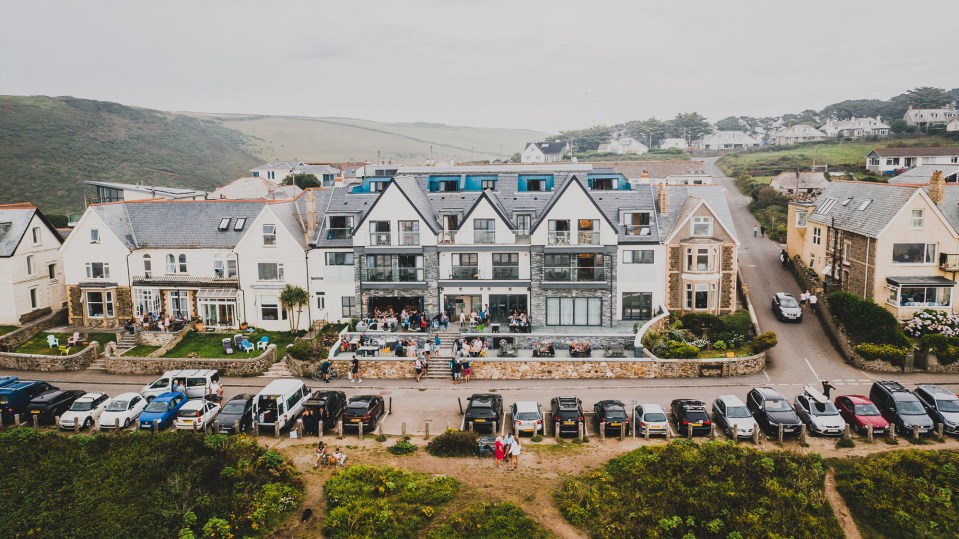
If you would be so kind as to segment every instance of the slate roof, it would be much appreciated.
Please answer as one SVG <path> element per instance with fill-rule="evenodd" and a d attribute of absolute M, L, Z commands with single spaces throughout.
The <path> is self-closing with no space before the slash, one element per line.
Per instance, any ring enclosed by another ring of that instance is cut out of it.
<path fill-rule="evenodd" d="M 129 249 L 148 248 L 233 248 L 248 230 L 253 221 L 265 205 L 266 201 L 240 201 L 145 200 L 117 202 L 90 206 L 89 211 L 95 212 Z M 240 231 L 234 231 L 235 218 L 247 218 L 246 226 Z M 220 219 L 230 217 L 230 227 L 224 231 L 218 230 Z"/>
<path fill-rule="evenodd" d="M 661 231 L 661 239 L 665 239 L 671 232 L 674 226 L 681 221 L 684 210 L 691 210 L 697 199 L 705 201 L 710 207 L 716 216 L 733 237 L 739 239 L 725 195 L 723 187 L 719 185 L 669 185 L 665 187 L 667 196 L 667 214 L 662 214 L 657 211 L 658 224 Z M 652 195 L 655 201 L 659 186 L 651 185 Z"/>
<path fill-rule="evenodd" d="M 831 182 L 817 199 L 815 209 L 808 217 L 809 221 L 831 226 L 865 236 L 875 238 L 902 209 L 908 201 L 915 193 L 917 188 L 913 186 L 885 184 L 878 183 L 840 180 Z M 867 200 L 871 202 L 864 209 L 860 209 Z"/>
<path fill-rule="evenodd" d="M 39 214 L 42 220 L 54 234 L 56 238 L 60 237 L 55 229 L 49 224 L 36 207 L 28 203 L 0 205 L 0 257 L 9 257 L 13 255 L 27 232 L 34 215 Z"/>
<path fill-rule="evenodd" d="M 942 204 L 939 204 L 939 208 L 948 222 L 950 223 L 954 230 L 959 231 L 959 184 L 946 184 L 944 191 Z"/>
<path fill-rule="evenodd" d="M 706 169 L 703 160 L 674 160 L 672 161 L 627 161 L 593 162 L 593 170 L 597 172 L 608 171 L 622 174 L 628 179 L 633 180 L 640 179 L 644 171 L 647 171 L 650 178 L 663 179 L 669 176 L 693 174 L 706 174 Z"/>
<path fill-rule="evenodd" d="M 869 153 L 874 153 L 880 157 L 921 157 L 944 156 L 959 156 L 959 147 L 916 147 L 914 148 L 877 148 Z"/>
<path fill-rule="evenodd" d="M 944 176 L 947 181 L 955 181 L 958 174 L 959 176 L 959 164 L 953 165 L 919 165 L 899 175 L 892 177 L 887 180 L 889 184 L 898 184 L 927 185 L 934 171 L 942 171 Z"/>
<path fill-rule="evenodd" d="M 545 155 L 557 155 L 566 151 L 569 142 L 560 141 L 555 142 L 535 142 L 527 143 L 527 148 L 531 145 L 536 145 Z"/>
<path fill-rule="evenodd" d="M 205 191 L 185 188 L 181 188 L 158 186 L 109 182 L 94 180 L 85 180 L 84 183 L 89 185 L 105 187 L 122 190 L 130 190 L 148 193 L 154 193 L 160 196 L 173 199 L 180 198 L 202 196 L 206 195 Z"/>
<path fill-rule="evenodd" d="M 797 189 L 797 175 L 798 177 L 798 189 L 825 189 L 830 183 L 822 172 L 782 172 L 771 180 L 770 187 L 781 190 L 793 189 Z"/>

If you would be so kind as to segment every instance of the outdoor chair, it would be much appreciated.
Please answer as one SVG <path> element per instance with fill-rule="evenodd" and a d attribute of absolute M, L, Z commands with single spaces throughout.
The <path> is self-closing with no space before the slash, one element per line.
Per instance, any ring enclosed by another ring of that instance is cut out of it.
<path fill-rule="evenodd" d="M 243 339 L 241 343 L 240 342 L 240 347 L 244 352 L 248 353 L 254 349 L 254 348 L 253 344 L 248 341 L 247 339 Z"/>
<path fill-rule="evenodd" d="M 262 336 L 260 340 L 257 343 L 257 349 L 261 350 L 265 350 L 268 347 L 269 343 L 269 337 L 267 336 Z"/>
<path fill-rule="evenodd" d="M 53 335 L 48 335 L 47 337 L 48 347 L 51 348 L 59 346 L 59 341 L 57 337 Z"/>
<path fill-rule="evenodd" d="M 232 355 L 234 352 L 232 345 L 232 342 L 230 338 L 225 338 L 221 340 L 226 355 Z"/>
<path fill-rule="evenodd" d="M 76 346 L 80 344 L 80 333 L 78 332 L 74 332 L 72 336 L 67 339 L 67 344 L 70 346 Z"/>
<path fill-rule="evenodd" d="M 624 348 L 620 343 L 614 343 L 609 345 L 606 352 L 606 357 L 615 357 L 620 358 L 625 357 L 625 353 Z"/>
<path fill-rule="evenodd" d="M 241 348 L 242 341 L 246 339 L 247 338 L 243 335 L 241 334 L 237 334 L 233 336 L 234 347 L 238 349 Z"/>
<path fill-rule="evenodd" d="M 64 345 L 60 345 L 59 347 L 60 355 L 69 355 L 70 349 L 69 347 Z"/>

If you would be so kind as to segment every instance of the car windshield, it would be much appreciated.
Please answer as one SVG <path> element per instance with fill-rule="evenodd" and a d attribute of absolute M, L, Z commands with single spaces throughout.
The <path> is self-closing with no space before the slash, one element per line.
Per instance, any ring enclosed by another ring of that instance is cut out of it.
<path fill-rule="evenodd" d="M 107 408 L 107 411 L 115 412 L 126 411 L 128 405 L 128 401 L 115 401 L 117 400 L 111 402 Z"/>
<path fill-rule="evenodd" d="M 666 417 L 664 413 L 654 412 L 652 413 L 647 413 L 645 416 L 645 421 L 650 422 L 662 422 L 666 421 Z"/>
<path fill-rule="evenodd" d="M 244 412 L 245 408 L 245 404 L 241 402 L 233 402 L 225 405 L 222 413 L 229 414 L 240 414 Z"/>
<path fill-rule="evenodd" d="M 952 399 L 948 400 L 937 400 L 937 408 L 942 412 L 959 412 L 959 400 Z"/>
<path fill-rule="evenodd" d="M 732 418 L 747 418 L 751 417 L 749 410 L 744 406 L 735 406 L 727 408 L 727 417 Z"/>
<path fill-rule="evenodd" d="M 799 306 L 795 299 L 792 297 L 782 297 L 780 304 L 784 308 L 798 308 Z"/>
<path fill-rule="evenodd" d="M 81 402 L 77 401 L 72 404 L 70 408 L 71 411 L 88 411 L 93 410 L 94 406 L 92 401 L 85 401 Z"/>
<path fill-rule="evenodd" d="M 897 402 L 897 411 L 902 415 L 924 415 L 925 413 L 923 406 L 918 401 L 910 400 L 905 400 Z"/>
<path fill-rule="evenodd" d="M 788 402 L 784 400 L 776 399 L 766 400 L 764 407 L 765 411 L 788 411 L 790 408 Z"/>
<path fill-rule="evenodd" d="M 530 421 L 540 419 L 539 414 L 535 412 L 518 412 L 516 415 L 516 419 L 526 421 Z"/>
<path fill-rule="evenodd" d="M 149 403 L 145 409 L 146 412 L 153 412 L 157 413 L 164 412 L 168 409 L 168 402 L 164 401 L 157 401 L 155 400 Z"/>
<path fill-rule="evenodd" d="M 838 415 L 838 411 L 833 404 L 828 402 L 826 403 L 810 402 L 810 411 L 812 415 L 821 416 L 831 416 Z"/>
<path fill-rule="evenodd" d="M 360 406 L 349 406 L 347 409 L 347 413 L 353 415 L 363 415 L 367 413 L 368 409 L 365 405 Z"/>
<path fill-rule="evenodd" d="M 191 409 L 181 408 L 178 413 L 178 417 L 186 418 L 187 417 L 197 417 L 197 410 Z"/>
<path fill-rule="evenodd" d="M 869 403 L 870 404 L 855 404 L 855 414 L 858 416 L 879 416 L 880 413 L 877 407 L 873 404 Z"/>

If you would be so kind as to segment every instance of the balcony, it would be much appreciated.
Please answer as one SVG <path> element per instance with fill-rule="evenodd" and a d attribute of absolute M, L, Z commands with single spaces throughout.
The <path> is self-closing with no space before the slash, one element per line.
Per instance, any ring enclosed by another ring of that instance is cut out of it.
<path fill-rule="evenodd" d="M 455 280 L 478 280 L 481 278 L 478 266 L 452 266 L 451 270 L 450 279 Z"/>
<path fill-rule="evenodd" d="M 606 281 L 605 267 L 581 267 L 577 268 L 563 267 L 543 267 L 543 282 L 599 282 Z"/>
<path fill-rule="evenodd" d="M 391 245 L 391 234 L 388 232 L 374 232 L 370 234 L 370 246 L 387 246 Z"/>
<path fill-rule="evenodd" d="M 347 240 L 352 239 L 352 228 L 332 228 L 327 231 L 327 240 Z"/>
<path fill-rule="evenodd" d="M 418 232 L 401 232 L 399 235 L 399 246 L 420 246 L 420 236 Z"/>
<path fill-rule="evenodd" d="M 939 259 L 939 267 L 942 271 L 953 272 L 959 272 L 959 254 L 951 254 L 941 253 Z"/>
<path fill-rule="evenodd" d="M 441 231 L 439 240 L 440 244 L 447 245 L 454 244 L 456 236 L 456 230 L 444 230 Z"/>
<path fill-rule="evenodd" d="M 570 246 L 570 231 L 551 231 L 548 235 L 548 246 Z"/>
<path fill-rule="evenodd" d="M 493 279 L 498 280 L 514 280 L 519 279 L 519 266 L 494 266 L 492 269 Z"/>
<path fill-rule="evenodd" d="M 582 231 L 581 229 L 578 233 L 577 241 L 578 239 L 578 245 L 600 245 L 600 231 Z"/>
<path fill-rule="evenodd" d="M 491 244 L 495 243 L 495 232 L 486 230 L 474 230 L 474 244 Z"/>
<path fill-rule="evenodd" d="M 391 268 L 366 268 L 364 274 L 363 280 L 367 282 L 422 282 L 424 279 L 424 273 L 423 268 L 399 268 L 395 270 Z"/>
<path fill-rule="evenodd" d="M 651 236 L 651 227 L 648 225 L 628 225 L 623 225 L 624 234 L 628 236 Z"/>
<path fill-rule="evenodd" d="M 215 270 L 213 277 L 202 277 L 190 276 L 186 274 L 166 274 L 153 272 L 149 274 L 137 275 L 132 276 L 132 284 L 136 286 L 195 286 L 226 287 L 235 286 L 239 284 L 236 274 L 232 271 L 224 275 L 223 273 Z"/>

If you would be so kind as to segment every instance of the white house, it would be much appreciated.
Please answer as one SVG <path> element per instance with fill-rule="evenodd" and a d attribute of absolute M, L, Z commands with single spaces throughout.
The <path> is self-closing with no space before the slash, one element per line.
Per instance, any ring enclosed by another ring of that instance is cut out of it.
<path fill-rule="evenodd" d="M 890 175 L 899 170 L 912 168 L 921 165 L 942 165 L 959 164 L 959 147 L 917 147 L 913 148 L 876 148 L 866 155 L 866 168 L 868 172 Z"/>
<path fill-rule="evenodd" d="M 689 145 L 685 138 L 666 138 L 661 141 L 659 145 L 660 149 L 679 149 L 684 151 L 688 149 Z"/>
<path fill-rule="evenodd" d="M 903 119 L 908 125 L 917 127 L 921 130 L 930 126 L 946 125 L 954 119 L 959 117 L 959 111 L 957 111 L 954 104 L 950 104 L 949 106 L 941 108 L 923 109 L 915 109 L 910 106 L 908 110 L 904 113 Z"/>
<path fill-rule="evenodd" d="M 641 155 L 649 152 L 649 147 L 637 141 L 631 137 L 624 137 L 604 144 L 600 144 L 597 151 L 600 153 L 612 153 L 622 155 L 630 154 Z"/>
<path fill-rule="evenodd" d="M 881 137 L 889 135 L 890 131 L 890 126 L 882 121 L 879 117 L 873 118 L 869 117 L 861 118 L 853 117 L 846 120 L 839 120 L 831 119 L 829 120 L 819 129 L 829 137 L 835 137 L 840 136 L 848 138 L 875 137 Z"/>
<path fill-rule="evenodd" d="M 521 163 L 549 163 L 562 161 L 565 156 L 570 153 L 571 147 L 569 142 L 536 142 L 528 143 L 521 155 Z"/>
<path fill-rule="evenodd" d="M 719 131 L 717 132 L 705 135 L 700 139 L 693 142 L 694 148 L 705 150 L 738 149 L 762 146 L 761 141 L 741 131 Z"/>
<path fill-rule="evenodd" d="M 156 199 L 179 200 L 204 200 L 207 192 L 200 190 L 167 187 L 154 185 L 132 184 L 87 180 L 83 183 L 96 187 L 96 196 L 92 203 L 103 203 L 129 200 Z"/>
<path fill-rule="evenodd" d="M 337 168 L 327 164 L 313 164 L 300 161 L 278 161 L 264 164 L 250 170 L 252 177 L 261 178 L 279 183 L 283 181 L 288 175 L 305 174 L 314 174 L 324 187 L 332 186 L 338 176 L 342 176 L 342 172 Z"/>
<path fill-rule="evenodd" d="M 796 125 L 787 127 L 780 130 L 773 134 L 772 139 L 772 143 L 778 145 L 795 144 L 807 142 L 824 140 L 828 137 L 825 133 L 808 124 L 798 124 Z"/>
<path fill-rule="evenodd" d="M 56 230 L 36 207 L 29 203 L 0 205 L 0 298 L 0 325 L 18 325 L 43 315 L 51 310 L 59 310 L 64 304 L 63 269 L 58 249 L 63 241 Z"/>
<path fill-rule="evenodd" d="M 216 189 L 209 194 L 209 199 L 223 199 L 246 200 L 253 199 L 276 200 L 293 198 L 303 191 L 296 185 L 281 185 L 279 181 L 268 180 L 262 177 L 254 177 L 250 176 L 238 179 Z"/>
<path fill-rule="evenodd" d="M 949 122 L 946 126 L 946 132 L 955 132 L 959 131 L 959 117 L 956 117 L 949 121 Z"/>

